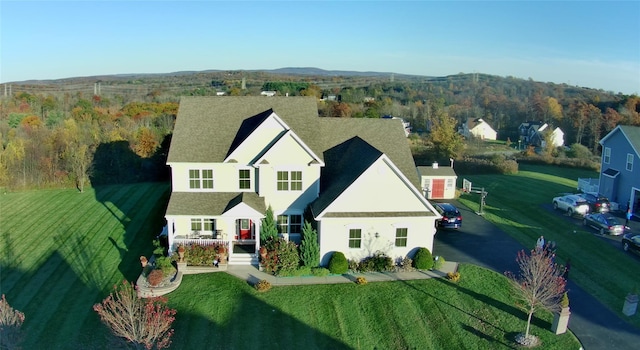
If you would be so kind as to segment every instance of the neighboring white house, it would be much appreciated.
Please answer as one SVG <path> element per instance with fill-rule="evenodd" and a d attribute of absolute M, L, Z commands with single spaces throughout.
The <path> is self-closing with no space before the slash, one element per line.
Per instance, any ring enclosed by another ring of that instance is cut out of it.
<path fill-rule="evenodd" d="M 468 138 L 472 136 L 484 140 L 497 140 L 497 133 L 487 122 L 480 118 L 473 119 L 469 118 L 461 126 L 458 131 L 460 134 L 466 138 Z"/>
<path fill-rule="evenodd" d="M 546 146 L 546 142 L 545 135 L 551 127 L 545 123 L 536 130 L 530 138 L 530 144 L 537 146 L 544 147 Z M 564 146 L 564 132 L 557 126 L 552 132 L 549 139 L 554 147 L 559 147 Z"/>
<path fill-rule="evenodd" d="M 440 167 L 436 161 L 430 166 L 418 166 L 417 169 L 420 176 L 423 194 L 428 199 L 451 199 L 455 198 L 455 195 L 457 175 L 453 169 L 453 161 L 450 167 Z"/>
<path fill-rule="evenodd" d="M 401 121 L 384 119 L 319 118 L 316 99 L 312 97 L 225 97 L 182 97 L 177 117 L 167 161 L 172 173 L 172 191 L 166 213 L 169 246 L 172 252 L 179 244 L 194 242 L 203 244 L 224 243 L 230 245 L 229 264 L 256 264 L 260 238 L 260 226 L 267 207 L 272 207 L 281 237 L 300 242 L 305 209 L 317 224 L 322 264 L 326 265 L 334 251 L 343 252 L 348 259 L 361 259 L 380 251 L 395 259 L 400 259 L 423 247 L 432 250 L 436 219 L 440 217 L 421 192 L 419 179 Z"/>
<path fill-rule="evenodd" d="M 276 95 L 277 93 L 277 91 L 261 91 L 261 95 L 263 96 L 272 97 Z"/>

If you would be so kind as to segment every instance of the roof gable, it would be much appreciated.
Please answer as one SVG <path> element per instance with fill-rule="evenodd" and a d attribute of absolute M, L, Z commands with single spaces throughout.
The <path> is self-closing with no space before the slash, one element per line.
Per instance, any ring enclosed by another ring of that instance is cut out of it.
<path fill-rule="evenodd" d="M 291 162 L 293 160 L 297 160 L 307 157 L 306 164 L 313 164 L 324 165 L 324 163 L 292 130 L 288 130 L 279 137 L 268 147 L 256 157 L 256 159 L 251 161 L 251 164 L 271 164 Z"/>
<path fill-rule="evenodd" d="M 630 145 L 635 151 L 637 156 L 640 157 L 640 127 L 637 126 L 619 125 L 610 132 L 603 138 L 598 142 L 603 146 L 618 132 L 622 134 Z"/>

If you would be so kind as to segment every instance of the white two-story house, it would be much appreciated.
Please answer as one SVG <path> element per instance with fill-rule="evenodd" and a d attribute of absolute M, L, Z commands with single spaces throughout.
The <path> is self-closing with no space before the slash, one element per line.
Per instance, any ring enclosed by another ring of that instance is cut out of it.
<path fill-rule="evenodd" d="M 195 242 L 205 245 L 216 242 L 230 245 L 229 264 L 256 264 L 261 222 L 268 207 L 272 207 L 280 235 L 295 242 L 300 242 L 305 210 L 309 212 L 317 225 L 322 264 L 326 264 L 334 251 L 341 251 L 350 259 L 360 259 L 380 251 L 396 259 L 409 255 L 421 246 L 432 250 L 437 213 L 420 191 L 420 182 L 401 120 L 319 118 L 316 99 L 312 97 L 224 97 L 182 97 L 167 161 L 172 173 L 172 191 L 166 213 L 169 246 L 172 252 L 180 244 Z"/>

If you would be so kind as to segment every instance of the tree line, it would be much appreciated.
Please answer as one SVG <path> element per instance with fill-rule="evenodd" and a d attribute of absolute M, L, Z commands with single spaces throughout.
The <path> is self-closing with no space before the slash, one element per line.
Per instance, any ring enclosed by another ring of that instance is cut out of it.
<path fill-rule="evenodd" d="M 430 158 L 444 160 L 461 156 L 464 141 L 456 132 L 458 126 L 468 119 L 482 118 L 498 131 L 498 139 L 516 141 L 518 137 L 518 126 L 524 121 L 542 121 L 561 128 L 565 133 L 565 144 L 582 144 L 598 155 L 598 141 L 618 124 L 640 125 L 640 97 L 585 88 L 506 77 L 477 74 L 462 74 L 437 78 L 399 76 L 392 80 L 382 78 L 302 76 L 275 77 L 264 73 L 254 73 L 246 80 L 242 72 L 234 72 L 219 80 L 198 74 L 202 86 L 194 85 L 192 76 L 170 77 L 175 85 L 163 87 L 162 82 L 154 82 L 154 89 L 141 89 L 139 93 L 103 96 L 77 92 L 51 93 L 51 86 L 42 93 L 21 91 L 0 99 L 0 186 L 9 189 L 76 186 L 81 190 L 87 184 L 158 180 L 169 178 L 165 162 L 180 96 L 189 95 L 212 96 L 221 91 L 229 95 L 259 95 L 262 89 L 276 90 L 279 95 L 300 96 L 315 96 L 318 100 L 318 112 L 321 117 L 361 118 L 400 117 L 411 123 L 413 129 L 412 146 L 432 153 Z M 118 82 L 103 81 L 104 86 Z M 144 85 L 144 79 L 135 83 Z M 178 90 L 174 86 L 186 86 Z"/>

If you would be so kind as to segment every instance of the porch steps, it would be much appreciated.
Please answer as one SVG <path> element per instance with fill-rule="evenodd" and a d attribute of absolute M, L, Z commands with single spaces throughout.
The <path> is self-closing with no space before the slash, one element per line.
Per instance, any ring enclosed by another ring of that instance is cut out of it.
<path fill-rule="evenodd" d="M 231 255 L 230 255 L 228 259 L 228 264 L 231 265 L 249 265 L 258 266 L 258 262 L 257 254 L 245 254 L 235 253 Z"/>

